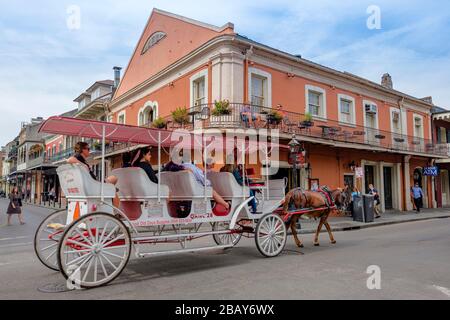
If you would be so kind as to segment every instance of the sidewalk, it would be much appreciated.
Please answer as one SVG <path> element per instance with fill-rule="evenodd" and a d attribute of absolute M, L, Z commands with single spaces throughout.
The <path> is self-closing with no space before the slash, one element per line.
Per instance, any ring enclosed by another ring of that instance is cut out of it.
<path fill-rule="evenodd" d="M 328 219 L 333 231 L 345 231 L 356 230 L 375 227 L 395 224 L 436 219 L 450 218 L 450 209 L 442 208 L 437 209 L 423 209 L 419 215 L 414 212 L 407 212 L 393 211 L 384 213 L 381 218 L 377 219 L 372 223 L 355 222 L 351 217 L 333 217 Z M 298 232 L 301 234 L 306 234 L 315 233 L 318 226 L 319 221 L 313 220 L 300 220 L 302 229 Z M 326 228 L 324 226 L 321 233 L 326 232 Z"/>

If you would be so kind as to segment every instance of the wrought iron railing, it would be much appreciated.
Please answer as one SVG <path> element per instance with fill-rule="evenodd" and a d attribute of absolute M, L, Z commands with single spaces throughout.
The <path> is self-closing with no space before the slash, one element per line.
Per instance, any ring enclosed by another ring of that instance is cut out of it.
<path fill-rule="evenodd" d="M 213 112 L 215 108 L 215 104 L 207 104 L 188 109 L 190 116 L 188 122 L 178 123 L 170 116 L 165 118 L 168 129 L 182 128 L 189 130 L 202 128 L 206 129 L 211 128 L 256 128 L 278 129 L 282 133 L 291 134 L 324 140 L 330 140 L 340 143 L 353 143 L 403 152 L 410 152 L 431 154 L 445 156 L 449 155 L 449 146 L 445 144 L 434 144 L 432 140 L 415 137 L 392 132 L 329 119 L 317 118 L 312 119 L 304 114 L 253 105 L 237 103 L 229 103 L 228 114 L 217 115 Z"/>

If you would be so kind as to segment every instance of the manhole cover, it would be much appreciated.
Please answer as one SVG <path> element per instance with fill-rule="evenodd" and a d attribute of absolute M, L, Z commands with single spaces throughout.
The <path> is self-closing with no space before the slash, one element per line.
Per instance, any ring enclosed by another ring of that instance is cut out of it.
<path fill-rule="evenodd" d="M 72 291 L 74 289 L 68 289 L 66 284 L 65 283 L 53 284 L 55 283 L 51 284 L 47 284 L 43 286 L 38 288 L 38 291 L 45 293 L 59 293 Z"/>

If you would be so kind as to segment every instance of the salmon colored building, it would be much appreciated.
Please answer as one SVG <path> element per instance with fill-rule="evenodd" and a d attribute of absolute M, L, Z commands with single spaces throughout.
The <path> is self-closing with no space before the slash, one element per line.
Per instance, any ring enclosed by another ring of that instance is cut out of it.
<path fill-rule="evenodd" d="M 110 104 L 109 121 L 134 125 L 149 125 L 159 117 L 171 120 L 171 112 L 179 107 L 186 107 L 191 113 L 194 126 L 206 128 L 245 128 L 253 126 L 280 130 L 282 141 L 288 142 L 294 133 L 306 152 L 306 159 L 297 173 L 301 187 L 308 188 L 312 182 L 341 188 L 346 183 L 359 187 L 365 193 L 370 182 L 380 191 L 382 209 L 411 210 L 410 188 L 416 180 L 421 184 L 426 195 L 424 202 L 426 207 L 436 207 L 436 199 L 434 178 L 423 175 L 422 168 L 429 166 L 436 159 L 445 158 L 447 151 L 433 144 L 431 130 L 431 102 L 394 90 L 390 74 L 383 75 L 381 84 L 375 83 L 352 74 L 335 70 L 256 42 L 236 33 L 231 23 L 218 27 L 159 10 L 154 9 L 147 23 Z M 230 101 L 231 115 L 213 117 L 214 101 Z M 277 164 L 281 167 L 278 176 L 288 176 L 292 182 L 293 171 L 284 152 Z M 284 118 L 274 125 L 268 118 L 275 108 Z M 245 122 L 241 116 L 248 106 L 255 121 Z M 358 178 L 361 167 L 364 176 Z"/>

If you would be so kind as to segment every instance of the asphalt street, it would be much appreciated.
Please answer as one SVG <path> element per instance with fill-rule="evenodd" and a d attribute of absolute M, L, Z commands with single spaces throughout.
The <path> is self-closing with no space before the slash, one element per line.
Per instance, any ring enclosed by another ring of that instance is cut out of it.
<path fill-rule="evenodd" d="M 0 299 L 208 299 L 450 299 L 450 218 L 407 223 L 346 232 L 335 232 L 335 238 L 339 242 L 335 245 L 330 244 L 326 234 L 321 234 L 321 247 L 312 246 L 312 235 L 302 235 L 306 248 L 298 249 L 290 236 L 285 252 L 281 256 L 271 259 L 263 258 L 256 249 L 253 239 L 244 239 L 232 250 L 131 260 L 122 275 L 108 286 L 96 289 L 54 293 L 43 293 L 38 290 L 50 285 L 64 285 L 65 281 L 61 275 L 42 266 L 34 254 L 32 242 L 35 228 L 50 211 L 46 209 L 28 206 L 24 208 L 24 216 L 27 224 L 21 227 L 15 219 L 15 226 L 5 226 L 7 201 L 2 199 L 0 205 Z M 366 281 L 371 275 L 366 272 L 370 266 L 379 267 L 381 288 L 369 290 Z M 212 238 L 200 241 L 208 241 L 212 244 Z"/>

